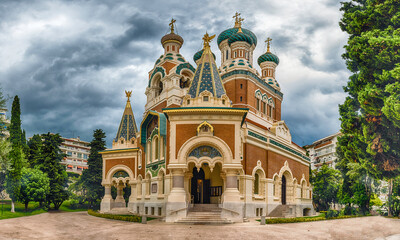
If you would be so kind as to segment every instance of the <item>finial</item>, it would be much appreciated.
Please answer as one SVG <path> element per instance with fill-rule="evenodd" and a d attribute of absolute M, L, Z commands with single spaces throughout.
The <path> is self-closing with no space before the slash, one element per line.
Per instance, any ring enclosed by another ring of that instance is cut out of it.
<path fill-rule="evenodd" d="M 270 43 L 272 40 L 269 36 L 265 42 L 267 43 L 267 52 L 270 52 Z"/>
<path fill-rule="evenodd" d="M 203 38 L 204 42 L 204 48 L 209 47 L 211 46 L 209 44 L 211 41 L 215 36 L 215 34 L 211 36 L 209 36 L 207 32 L 206 33 Z"/>
<path fill-rule="evenodd" d="M 245 20 L 243 18 L 239 17 L 237 21 L 238 23 L 238 28 L 239 28 L 238 32 L 242 33 L 241 23 Z"/>
<path fill-rule="evenodd" d="M 172 18 L 170 23 L 169 24 L 171 32 L 172 33 L 174 33 L 174 24 L 176 21 L 176 20 Z"/>
<path fill-rule="evenodd" d="M 241 28 L 241 24 L 244 20 L 243 18 L 239 17 L 241 14 L 237 12 L 236 12 L 234 16 L 232 17 L 235 18 L 235 26 L 233 27 L 238 28 L 240 29 Z"/>
<path fill-rule="evenodd" d="M 130 102 L 130 99 L 132 91 L 126 91 L 125 89 L 126 97 L 128 98 L 127 102 Z"/>

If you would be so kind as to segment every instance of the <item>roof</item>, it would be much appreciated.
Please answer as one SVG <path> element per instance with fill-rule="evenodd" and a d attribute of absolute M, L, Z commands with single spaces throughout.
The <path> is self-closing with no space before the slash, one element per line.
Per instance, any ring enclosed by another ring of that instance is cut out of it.
<path fill-rule="evenodd" d="M 127 92 L 127 97 L 128 97 L 124 112 L 118 130 L 115 140 L 116 141 L 122 137 L 126 140 L 130 140 L 132 137 L 136 137 L 136 135 L 138 131 L 137 126 L 135 120 L 130 102 L 130 100 Z"/>
<path fill-rule="evenodd" d="M 201 57 L 192 82 L 189 88 L 188 93 L 192 99 L 198 97 L 201 92 L 206 91 L 211 92 L 213 96 L 219 98 L 226 93 L 222 83 L 222 81 L 212 53 L 209 45 L 205 45 L 203 53 Z"/>

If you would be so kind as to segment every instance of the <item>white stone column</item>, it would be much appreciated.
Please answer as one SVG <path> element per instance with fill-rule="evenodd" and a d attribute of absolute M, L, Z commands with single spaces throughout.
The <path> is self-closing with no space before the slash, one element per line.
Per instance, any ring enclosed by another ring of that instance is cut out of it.
<path fill-rule="evenodd" d="M 243 209 L 244 205 L 240 198 L 240 194 L 237 185 L 237 175 L 238 171 L 235 169 L 226 169 L 226 186 L 225 190 L 223 194 L 223 205 L 222 203 L 223 211 L 221 212 L 221 216 L 230 219 L 235 222 L 239 222 L 243 221 Z M 225 210 L 223 209 L 229 209 L 229 211 Z"/>
<path fill-rule="evenodd" d="M 173 222 L 186 216 L 187 211 L 186 207 L 186 192 L 184 188 L 184 173 L 183 169 L 171 169 L 172 179 L 172 189 L 168 197 L 166 209 L 167 211 L 166 218 L 166 222 Z"/>
<path fill-rule="evenodd" d="M 135 181 L 131 183 L 130 181 L 129 186 L 131 189 L 131 194 L 129 198 L 128 206 L 128 210 L 133 212 L 136 211 L 135 204 L 137 201 L 137 181 Z"/>
<path fill-rule="evenodd" d="M 117 196 L 114 203 L 114 207 L 126 207 L 125 198 L 124 200 L 123 193 L 123 187 L 125 186 L 118 184 L 117 187 Z"/>
<path fill-rule="evenodd" d="M 104 184 L 105 189 L 105 193 L 103 198 L 101 202 L 100 212 L 108 212 L 112 209 L 113 205 L 112 207 L 114 201 L 111 195 L 111 186 L 110 184 L 106 184 L 105 186 Z"/>

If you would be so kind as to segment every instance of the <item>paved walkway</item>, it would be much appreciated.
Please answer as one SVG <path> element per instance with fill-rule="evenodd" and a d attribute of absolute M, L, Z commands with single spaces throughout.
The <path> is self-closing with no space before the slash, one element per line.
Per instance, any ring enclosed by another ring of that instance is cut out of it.
<path fill-rule="evenodd" d="M 199 225 L 181 225 L 158 222 L 157 220 L 149 221 L 147 225 L 106 219 L 90 216 L 85 212 L 44 213 L 39 215 L 4 220 L 0 220 L 0 240 L 7 239 L 65 239 L 72 240 L 77 239 L 81 240 L 96 239 L 166 239 L 205 239 L 209 240 L 220 239 L 308 239 L 380 239 L 393 240 L 400 239 L 400 219 L 388 219 L 381 217 L 366 217 L 325 221 L 261 226 L 258 222 L 252 221 L 245 223 L 219 226 Z"/>

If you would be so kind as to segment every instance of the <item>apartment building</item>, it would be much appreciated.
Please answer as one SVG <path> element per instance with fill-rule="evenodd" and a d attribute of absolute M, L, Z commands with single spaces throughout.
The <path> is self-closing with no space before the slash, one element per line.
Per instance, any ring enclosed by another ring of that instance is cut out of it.
<path fill-rule="evenodd" d="M 337 137 L 341 136 L 341 132 L 339 132 L 332 135 L 325 137 L 314 142 L 310 145 L 304 147 L 308 150 L 311 162 L 311 166 L 312 170 L 317 169 L 322 166 L 323 162 L 327 164 L 331 167 L 335 168 L 335 161 L 337 157 L 336 154 L 336 145 L 338 141 Z"/>
<path fill-rule="evenodd" d="M 88 159 L 90 152 L 89 142 L 83 141 L 78 137 L 76 138 L 66 138 L 62 137 L 63 141 L 64 140 L 60 147 L 60 148 L 64 154 L 68 155 L 62 160 L 61 164 L 65 165 L 67 172 L 72 172 L 82 174 L 83 169 L 88 169 Z"/>

